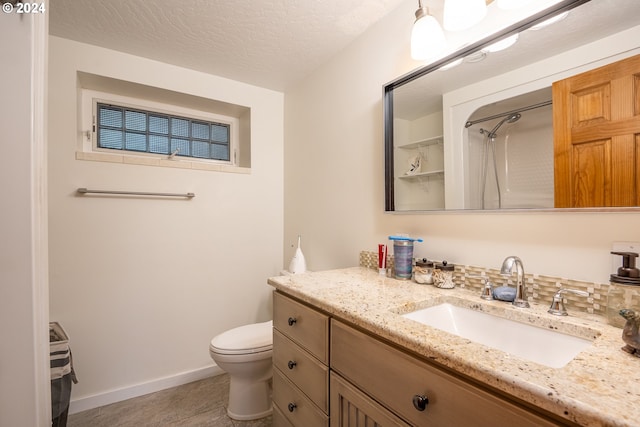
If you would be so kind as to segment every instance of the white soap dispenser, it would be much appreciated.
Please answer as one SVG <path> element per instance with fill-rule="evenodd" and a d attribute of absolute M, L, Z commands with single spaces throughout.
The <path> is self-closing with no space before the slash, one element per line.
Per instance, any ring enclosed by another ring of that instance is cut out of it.
<path fill-rule="evenodd" d="M 299 234 L 298 239 L 298 245 L 295 253 L 290 263 L 289 267 L 289 271 L 293 274 L 298 274 L 306 272 L 306 261 L 304 256 L 301 250 L 301 245 L 300 247 L 301 238 Z"/>

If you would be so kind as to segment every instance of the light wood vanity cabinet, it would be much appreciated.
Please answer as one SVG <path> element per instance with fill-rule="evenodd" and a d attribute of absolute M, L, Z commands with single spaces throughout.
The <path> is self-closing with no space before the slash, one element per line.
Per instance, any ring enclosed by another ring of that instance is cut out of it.
<path fill-rule="evenodd" d="M 294 426 L 301 427 L 328 426 L 329 398 L 329 316 L 285 296 L 275 291 L 273 301 L 274 320 L 273 343 L 273 380 L 274 426 Z"/>
<path fill-rule="evenodd" d="M 274 376 L 273 381 L 274 427 L 304 427 L 327 426 L 335 427 L 358 426 L 395 427 L 406 426 L 433 427 L 442 426 L 538 427 L 563 425 L 468 382 L 404 351 L 279 293 L 274 292 Z M 295 363 L 290 370 L 290 361 Z"/>

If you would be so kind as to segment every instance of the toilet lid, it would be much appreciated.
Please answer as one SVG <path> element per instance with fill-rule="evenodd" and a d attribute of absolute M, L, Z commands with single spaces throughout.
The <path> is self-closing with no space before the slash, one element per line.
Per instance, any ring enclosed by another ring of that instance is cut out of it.
<path fill-rule="evenodd" d="M 273 341 L 272 328 L 272 320 L 266 322 L 246 325 L 231 329 L 216 336 L 211 341 L 210 346 L 212 351 L 223 354 L 237 354 L 256 353 L 271 350 Z"/>

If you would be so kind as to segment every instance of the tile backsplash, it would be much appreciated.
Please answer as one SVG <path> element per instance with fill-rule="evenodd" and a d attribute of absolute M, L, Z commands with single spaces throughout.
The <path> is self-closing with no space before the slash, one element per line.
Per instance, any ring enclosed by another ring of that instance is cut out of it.
<path fill-rule="evenodd" d="M 578 311 L 602 316 L 606 316 L 606 303 L 609 284 L 603 283 L 589 282 L 525 273 L 527 297 L 531 301 L 544 304 L 550 304 L 555 293 L 561 288 L 581 290 L 589 293 L 589 297 L 583 297 L 571 294 L 564 294 L 567 311 Z M 499 270 L 475 266 L 455 265 L 454 280 L 456 286 L 481 293 L 483 283 L 481 279 L 473 276 L 486 276 L 496 287 L 508 284 L 514 286 L 513 278 L 502 276 Z M 378 270 L 378 252 L 361 251 L 359 258 L 359 266 Z M 388 268 L 392 270 L 394 265 L 392 254 L 388 256 Z"/>

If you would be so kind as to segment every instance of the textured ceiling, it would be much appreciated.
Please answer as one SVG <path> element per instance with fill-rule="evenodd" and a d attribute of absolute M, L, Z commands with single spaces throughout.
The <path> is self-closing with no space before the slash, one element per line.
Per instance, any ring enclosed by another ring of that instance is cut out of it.
<path fill-rule="evenodd" d="M 373 24 L 400 4 L 403 0 L 156 0 L 51 0 L 50 5 L 50 34 L 197 70 L 271 89 L 282 91 L 306 76 L 341 50 Z"/>

